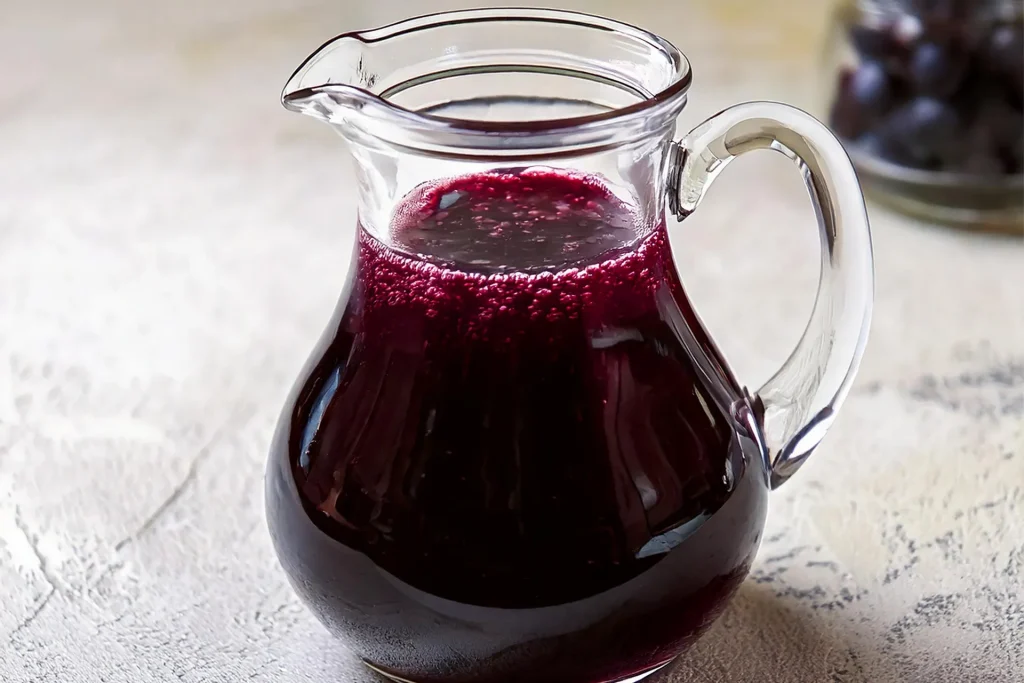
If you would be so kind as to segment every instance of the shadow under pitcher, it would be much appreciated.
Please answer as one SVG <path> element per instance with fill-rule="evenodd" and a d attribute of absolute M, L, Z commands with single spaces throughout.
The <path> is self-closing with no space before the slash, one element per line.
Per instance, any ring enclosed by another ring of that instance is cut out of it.
<path fill-rule="evenodd" d="M 266 477 L 266 505 L 273 544 L 295 591 L 321 621 L 371 668 L 398 681 L 421 683 L 605 683 L 639 680 L 671 662 L 708 627 L 746 575 L 762 535 L 769 491 L 789 479 L 820 442 L 848 391 L 866 342 L 874 289 L 869 226 L 856 176 L 840 143 L 812 116 L 778 103 L 746 103 L 721 112 L 679 139 L 674 131 L 692 76 L 683 53 L 651 32 L 602 18 L 561 11 L 516 9 L 459 11 L 405 21 L 385 28 L 339 36 L 318 49 L 293 75 L 282 94 L 285 107 L 326 121 L 342 135 L 355 162 L 359 199 L 357 245 L 337 311 L 286 402 L 272 445 Z M 666 213 L 683 219 L 696 209 L 708 185 L 733 157 L 767 147 L 792 158 L 804 177 L 818 221 L 822 248 L 820 287 L 808 327 L 789 359 L 765 386 L 751 393 L 734 377 L 694 311 L 672 259 Z"/>

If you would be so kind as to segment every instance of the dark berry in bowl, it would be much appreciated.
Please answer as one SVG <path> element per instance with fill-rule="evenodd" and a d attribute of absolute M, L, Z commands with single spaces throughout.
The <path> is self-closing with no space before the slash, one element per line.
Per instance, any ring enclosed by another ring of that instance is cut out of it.
<path fill-rule="evenodd" d="M 847 97 L 840 97 L 833 103 L 829 117 L 832 129 L 841 137 L 845 139 L 853 139 L 857 137 L 866 129 L 860 109 Z"/>
<path fill-rule="evenodd" d="M 887 133 L 906 149 L 921 168 L 935 167 L 946 152 L 960 129 L 960 118 L 954 108 L 939 99 L 928 97 L 918 97 L 894 112 L 887 122 Z"/>
<path fill-rule="evenodd" d="M 1024 27 L 1006 24 L 996 28 L 989 37 L 988 45 L 985 57 L 989 68 L 1002 79 L 1005 87 L 1016 97 L 1019 102 L 1024 94 Z"/>
<path fill-rule="evenodd" d="M 854 142 L 854 149 L 859 153 L 870 157 L 877 158 L 904 166 L 914 166 L 916 163 L 913 157 L 899 141 L 888 134 L 885 126 L 879 126 L 874 130 L 863 134 Z"/>
<path fill-rule="evenodd" d="M 963 0 L 912 0 L 909 4 L 916 13 L 927 18 L 952 18 L 957 14 L 958 6 L 963 5 Z"/>
<path fill-rule="evenodd" d="M 888 109 L 892 98 L 892 89 L 889 77 L 885 69 L 878 61 L 865 61 L 854 73 L 849 85 L 850 95 L 855 103 L 863 109 L 867 114 L 876 115 L 883 113 Z"/>
<path fill-rule="evenodd" d="M 891 147 L 880 132 L 872 131 L 864 134 L 855 141 L 855 147 L 859 152 L 870 156 L 888 159 L 888 157 Z"/>
<path fill-rule="evenodd" d="M 914 215 L 964 224 L 1019 230 L 1024 212 L 1024 45 L 1024 0 L 999 1 L 979 0 L 876 0 L 852 3 L 842 15 L 848 23 L 845 32 L 857 58 L 856 66 L 842 69 L 834 95 L 831 124 L 847 146 L 865 187 L 877 198 Z"/>
<path fill-rule="evenodd" d="M 883 59 L 891 55 L 896 46 L 890 27 L 872 27 L 860 25 L 855 25 L 849 30 L 850 40 L 856 52 L 863 58 Z"/>
<path fill-rule="evenodd" d="M 842 137 L 848 139 L 853 139 L 860 135 L 867 127 L 867 118 L 863 109 L 856 101 L 852 94 L 852 85 L 854 74 L 853 70 L 844 70 L 840 76 L 838 90 L 830 111 L 830 122 L 833 129 Z"/>
<path fill-rule="evenodd" d="M 969 63 L 968 57 L 957 49 L 932 42 L 920 44 L 914 51 L 910 64 L 910 78 L 917 93 L 946 98 L 956 92 L 963 80 Z"/>
<path fill-rule="evenodd" d="M 989 37 L 988 52 L 987 57 L 993 68 L 1005 72 L 1019 71 L 1024 61 L 1024 29 L 1018 26 L 1006 24 L 994 28 Z"/>
<path fill-rule="evenodd" d="M 917 0 L 909 3 L 913 11 L 922 18 L 930 31 L 936 33 L 936 27 L 963 27 L 972 17 L 978 11 L 979 7 L 986 0 Z"/>

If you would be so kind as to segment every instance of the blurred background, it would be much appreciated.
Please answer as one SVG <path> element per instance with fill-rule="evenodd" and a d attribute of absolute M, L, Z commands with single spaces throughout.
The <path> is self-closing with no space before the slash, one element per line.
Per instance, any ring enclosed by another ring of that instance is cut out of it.
<path fill-rule="evenodd" d="M 267 445 L 285 395 L 333 309 L 345 279 L 355 226 L 355 183 L 344 144 L 326 127 L 284 111 L 277 98 L 286 79 L 307 54 L 333 35 L 467 4 L 443 1 L 183 0 L 177 2 L 41 0 L 0 6 L 0 528 L 0 679 L 7 681 L 369 681 L 294 598 L 272 554 L 263 519 L 262 476 Z M 1024 453 L 1024 230 L 1012 222 L 999 233 L 956 229 L 872 203 L 878 294 L 871 341 L 854 393 L 821 451 L 794 482 L 778 493 L 756 573 L 720 623 L 671 676 L 672 681 L 1009 681 L 1024 665 L 1020 643 Z M 715 184 L 701 210 L 672 232 L 687 291 L 739 376 L 751 388 L 767 379 L 799 338 L 812 304 L 819 259 L 815 223 L 801 178 L 781 155 L 747 155 Z M 696 74 L 680 132 L 737 101 L 784 100 L 828 120 L 845 50 L 833 3 L 822 0 L 565 0 L 536 3 L 606 15 L 651 29 L 684 50 Z M 875 130 L 857 121 L 850 136 Z"/>

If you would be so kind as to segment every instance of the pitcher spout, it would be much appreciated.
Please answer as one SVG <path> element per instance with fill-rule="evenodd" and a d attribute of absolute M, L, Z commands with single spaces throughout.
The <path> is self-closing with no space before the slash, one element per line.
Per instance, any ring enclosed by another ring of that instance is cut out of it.
<path fill-rule="evenodd" d="M 334 38 L 323 45 L 308 57 L 289 78 L 281 94 L 281 102 L 286 109 L 308 115 L 331 124 L 343 124 L 352 112 L 359 111 L 368 103 L 378 99 L 372 90 L 379 77 L 366 67 L 367 55 L 370 46 L 353 33 Z"/>

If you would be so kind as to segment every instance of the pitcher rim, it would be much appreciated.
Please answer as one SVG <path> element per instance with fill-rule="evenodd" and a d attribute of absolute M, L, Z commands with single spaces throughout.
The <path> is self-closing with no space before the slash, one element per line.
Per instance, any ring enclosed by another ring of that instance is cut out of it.
<path fill-rule="evenodd" d="M 341 33 L 327 40 L 302 61 L 290 76 L 281 95 L 281 102 L 286 108 L 293 109 L 292 103 L 319 92 L 341 87 L 357 89 L 399 118 L 417 126 L 447 133 L 510 135 L 531 134 L 548 134 L 600 127 L 633 119 L 642 114 L 659 110 L 662 106 L 684 97 L 692 82 L 692 68 L 684 53 L 669 41 L 656 34 L 629 23 L 590 13 L 546 8 L 512 6 L 508 7 L 467 9 L 434 12 L 405 19 L 375 28 Z M 629 35 L 658 48 L 671 60 L 675 68 L 674 79 L 659 91 L 635 103 L 594 114 L 523 121 L 492 121 L 441 116 L 407 108 L 367 89 L 340 83 L 327 83 L 288 91 L 288 86 L 300 76 L 309 64 L 318 58 L 326 48 L 338 41 L 350 39 L 369 45 L 404 35 L 445 25 L 493 22 L 500 21 L 535 21 L 552 24 L 565 24 Z"/>

